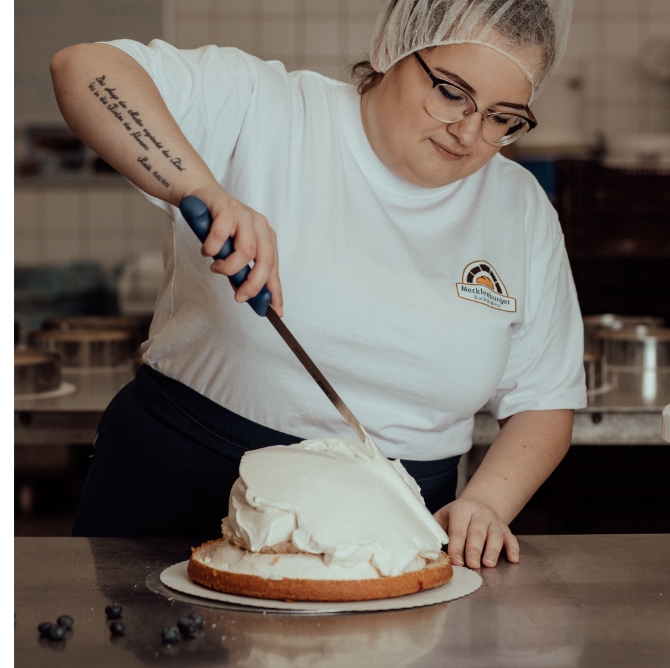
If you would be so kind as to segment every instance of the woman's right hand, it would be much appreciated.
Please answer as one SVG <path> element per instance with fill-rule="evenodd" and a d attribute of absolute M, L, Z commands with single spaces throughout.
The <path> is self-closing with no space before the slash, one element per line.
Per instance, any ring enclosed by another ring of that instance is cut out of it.
<path fill-rule="evenodd" d="M 234 252 L 224 260 L 215 260 L 210 267 L 211 271 L 228 277 L 235 274 L 252 261 L 254 262 L 247 279 L 235 292 L 235 300 L 242 303 L 257 295 L 265 285 L 272 293 L 271 305 L 280 317 L 283 315 L 283 300 L 278 268 L 278 256 L 276 234 L 264 216 L 233 197 L 218 184 L 196 189 L 188 193 L 201 199 L 208 207 L 212 220 L 211 230 L 202 247 L 201 252 L 204 257 L 214 257 L 229 237 L 234 237 Z"/>

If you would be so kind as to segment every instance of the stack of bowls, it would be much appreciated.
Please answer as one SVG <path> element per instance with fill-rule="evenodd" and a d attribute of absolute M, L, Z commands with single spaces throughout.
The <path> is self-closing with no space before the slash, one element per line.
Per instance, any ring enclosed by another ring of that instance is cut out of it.
<path fill-rule="evenodd" d="M 597 394 L 609 391 L 613 387 L 604 368 L 603 340 L 601 335 L 608 332 L 616 332 L 628 330 L 634 330 L 638 327 L 657 328 L 663 326 L 663 318 L 648 316 L 627 316 L 612 314 L 588 315 L 583 318 L 584 330 L 584 363 L 586 376 L 587 390 L 589 394 Z"/>
<path fill-rule="evenodd" d="M 615 330 L 602 330 L 597 337 L 601 343 L 603 359 L 603 374 L 607 382 L 619 391 L 628 395 L 635 401 L 640 400 L 647 405 L 663 405 L 670 402 L 670 328 L 654 327 L 639 325 L 634 328 Z"/>

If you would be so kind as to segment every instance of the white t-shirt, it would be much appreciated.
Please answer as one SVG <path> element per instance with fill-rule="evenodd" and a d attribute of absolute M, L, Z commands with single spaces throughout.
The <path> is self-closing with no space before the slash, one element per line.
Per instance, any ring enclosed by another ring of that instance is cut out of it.
<path fill-rule="evenodd" d="M 485 405 L 497 419 L 527 410 L 572 409 L 586 406 L 581 315 L 556 213 L 533 176 L 517 164 L 497 155 L 474 175 L 439 189 L 424 189 L 399 179 L 379 160 L 367 140 L 361 120 L 360 98 L 354 87 L 308 71 L 288 73 L 279 62 L 264 62 L 234 48 L 205 47 L 183 52 L 157 39 L 148 46 L 126 40 L 110 42 L 136 59 L 151 76 L 180 128 L 226 190 L 267 218 L 277 234 L 285 309 L 285 323 L 388 457 L 416 460 L 440 459 L 466 452 L 471 447 L 474 414 Z M 148 341 L 143 348 L 145 362 L 234 412 L 262 425 L 304 438 L 354 434 L 269 323 L 235 301 L 228 280 L 209 271 L 210 260 L 199 255 L 200 243 L 175 208 L 151 199 L 172 214 L 163 236 L 165 275 Z"/>

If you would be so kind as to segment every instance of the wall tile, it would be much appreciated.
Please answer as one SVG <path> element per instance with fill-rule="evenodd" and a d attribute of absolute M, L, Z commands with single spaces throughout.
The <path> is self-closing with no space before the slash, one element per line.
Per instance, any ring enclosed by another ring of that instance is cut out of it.
<path fill-rule="evenodd" d="M 186 16 L 190 15 L 207 13 L 211 9 L 217 5 L 216 0 L 173 0 L 177 14 Z"/>
<path fill-rule="evenodd" d="M 304 10 L 308 16 L 315 15 L 334 15 L 346 8 L 346 3 L 341 0 L 304 0 Z"/>
<path fill-rule="evenodd" d="M 38 205 L 37 192 L 29 190 L 15 192 L 14 202 L 14 227 L 15 233 L 29 231 L 32 235 L 38 224 Z"/>
<path fill-rule="evenodd" d="M 124 208 L 122 200 L 126 195 L 126 190 L 105 188 L 88 191 L 86 195 L 86 200 L 87 207 L 85 215 L 88 220 L 88 225 L 91 236 L 103 236 L 107 238 L 122 237 L 125 228 L 123 218 Z"/>
<path fill-rule="evenodd" d="M 292 15 L 296 13 L 296 8 L 300 3 L 295 0 L 259 0 L 258 4 L 260 12 L 266 15 L 271 13 L 276 14 Z"/>
<path fill-rule="evenodd" d="M 599 11 L 600 0 L 575 0 L 573 7 L 573 21 L 576 17 L 578 19 L 585 16 L 592 17 Z"/>
<path fill-rule="evenodd" d="M 640 35 L 639 24 L 635 21 L 608 21 L 605 25 L 605 55 L 619 59 L 631 59 L 635 58 L 639 55 L 640 45 Z"/>
<path fill-rule="evenodd" d="M 261 39 L 261 51 L 263 59 L 277 59 L 281 60 L 284 56 L 293 56 L 296 52 L 296 25 L 295 21 L 285 20 L 269 20 L 263 22 L 260 27 Z"/>
<path fill-rule="evenodd" d="M 45 191 L 45 209 L 44 213 L 45 219 L 45 228 L 54 233 L 61 232 L 68 232 L 78 233 L 80 226 L 80 217 L 82 206 L 82 191 L 79 189 L 57 189 L 59 190 Z"/>
<path fill-rule="evenodd" d="M 305 51 L 307 56 L 326 57 L 336 57 L 340 56 L 340 44 L 338 23 L 337 20 L 313 20 L 309 19 L 306 24 L 306 38 Z"/>
<path fill-rule="evenodd" d="M 147 237 L 153 238 L 157 237 L 160 238 L 160 228 L 162 223 L 166 217 L 166 213 L 145 199 L 144 196 L 137 192 L 133 192 L 130 207 L 131 226 L 132 232 L 134 238 Z"/>
<path fill-rule="evenodd" d="M 218 22 L 215 24 L 207 18 L 199 19 L 179 20 L 176 25 L 175 30 L 175 46 L 181 49 L 193 49 L 216 42 L 216 30 Z"/>
<path fill-rule="evenodd" d="M 17 266 L 34 266 L 38 264 L 37 253 L 37 239 L 33 236 L 15 236 L 14 241 L 14 264 Z"/>
<path fill-rule="evenodd" d="M 228 19 L 226 16 L 222 16 L 217 23 L 215 43 L 220 46 L 224 46 L 235 47 L 249 53 L 254 52 L 255 43 L 254 32 L 258 32 L 258 27 L 253 25 L 250 19 Z"/>
<path fill-rule="evenodd" d="M 83 254 L 78 233 L 64 232 L 58 230 L 48 229 L 43 242 L 43 249 L 38 249 L 38 256 L 41 261 L 45 261 L 51 264 L 68 264 L 83 259 Z"/>
<path fill-rule="evenodd" d="M 348 10 L 351 15 L 358 15 L 363 14 L 377 16 L 385 4 L 386 0 L 348 0 Z"/>
<path fill-rule="evenodd" d="M 362 20 L 349 23 L 347 32 L 348 36 L 347 57 L 354 62 L 368 56 L 370 51 L 374 26 L 374 22 L 369 20 Z"/>
<path fill-rule="evenodd" d="M 571 57 L 595 57 L 598 51 L 597 28 L 598 27 L 595 21 L 587 20 L 582 21 L 573 21 L 570 30 L 566 52 Z"/>
<path fill-rule="evenodd" d="M 342 79 L 343 75 L 343 66 L 339 60 L 335 60 L 331 62 L 324 61 L 326 62 L 317 63 L 312 67 L 310 69 L 325 76 L 336 79 Z"/>
<path fill-rule="evenodd" d="M 609 105 L 616 106 L 620 100 L 625 103 L 632 102 L 639 102 L 642 98 L 642 93 L 639 72 L 636 66 L 630 63 L 624 61 L 619 63 L 611 63 L 604 70 L 605 92 Z"/>
<path fill-rule="evenodd" d="M 637 131 L 638 108 L 636 104 L 627 104 L 621 103 L 616 106 L 608 107 L 603 115 L 603 129 L 606 135 L 615 135 L 631 133 Z"/>
<path fill-rule="evenodd" d="M 636 16 L 640 10 L 641 2 L 633 0 L 606 0 L 604 4 L 604 8 L 606 16 L 611 17 L 628 17 L 630 18 Z M 600 10 L 602 12 L 602 4 Z"/>
<path fill-rule="evenodd" d="M 102 236 L 95 235 L 90 239 L 88 255 L 91 260 L 98 262 L 107 269 L 111 269 L 122 263 L 132 255 L 134 249 L 129 249 L 126 245 L 124 238 L 121 236 L 107 238 Z"/>

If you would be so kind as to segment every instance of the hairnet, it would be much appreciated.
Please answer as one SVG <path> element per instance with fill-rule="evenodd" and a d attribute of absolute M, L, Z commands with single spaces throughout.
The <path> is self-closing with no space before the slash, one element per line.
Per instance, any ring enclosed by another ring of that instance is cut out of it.
<path fill-rule="evenodd" d="M 375 70 L 383 73 L 407 55 L 424 48 L 450 44 L 469 43 L 480 44 L 493 48 L 518 64 L 532 85 L 532 98 L 536 97 L 563 55 L 567 40 L 572 9 L 572 0 L 387 0 L 375 27 L 371 51 L 371 64 Z"/>

